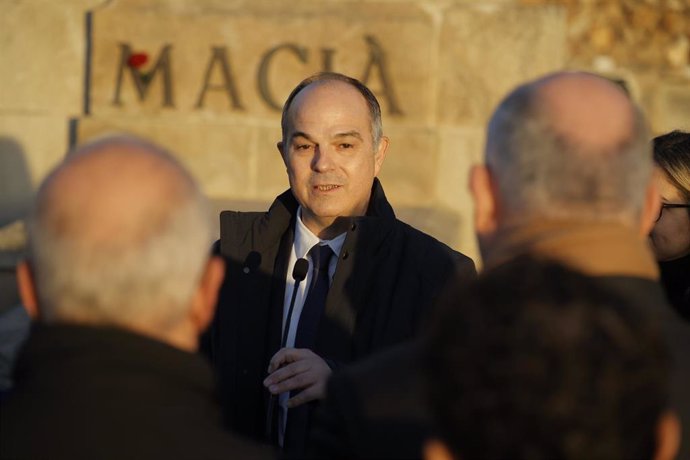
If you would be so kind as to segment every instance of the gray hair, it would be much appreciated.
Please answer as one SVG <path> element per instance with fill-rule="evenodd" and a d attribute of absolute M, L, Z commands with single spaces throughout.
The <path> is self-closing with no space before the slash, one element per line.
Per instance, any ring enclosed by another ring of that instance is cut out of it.
<path fill-rule="evenodd" d="M 349 85 L 356 89 L 362 96 L 367 104 L 370 115 L 371 129 L 373 146 L 377 148 L 383 135 L 382 120 L 380 104 L 374 94 L 369 88 L 357 79 L 335 72 L 322 72 L 313 75 L 300 82 L 292 91 L 289 95 L 283 107 L 281 119 L 282 137 L 283 143 L 287 145 L 288 123 L 288 113 L 294 99 L 303 89 L 313 84 L 338 81 Z"/>
<path fill-rule="evenodd" d="M 188 172 L 169 154 L 161 148 L 137 139 L 122 137 L 112 137 L 98 141 L 101 146 L 138 147 L 145 154 L 156 155 L 175 169 L 175 192 L 168 203 L 163 203 L 137 223 L 137 234 L 133 238 L 94 242 L 89 238 L 77 237 L 64 229 L 64 215 L 51 209 L 48 198 L 50 183 L 66 166 L 60 166 L 50 174 L 39 191 L 36 204 L 28 220 L 29 252 L 41 311 L 46 321 L 70 321 L 84 323 L 125 326 L 144 322 L 165 327 L 173 324 L 186 314 L 208 258 L 213 233 L 208 202 Z M 78 150 L 96 150 L 98 146 L 90 145 Z"/>
<path fill-rule="evenodd" d="M 652 162 L 650 136 L 644 117 L 638 107 L 631 103 L 633 114 L 633 126 L 627 139 L 610 148 L 595 148 L 558 134 L 550 122 L 550 115 L 539 103 L 535 84 L 526 84 L 516 89 L 502 102 L 489 123 L 486 152 L 486 163 L 498 182 L 500 195 L 511 218 L 526 220 L 542 218 L 557 219 L 573 218 L 600 221 L 634 222 L 641 215 L 646 186 L 651 176 Z"/>

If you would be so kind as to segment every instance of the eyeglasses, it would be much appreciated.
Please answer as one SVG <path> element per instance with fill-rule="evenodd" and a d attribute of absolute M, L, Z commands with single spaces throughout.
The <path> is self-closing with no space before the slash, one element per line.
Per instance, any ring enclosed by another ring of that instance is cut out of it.
<path fill-rule="evenodd" d="M 690 204 L 678 204 L 666 203 L 662 203 L 660 208 L 659 210 L 659 214 L 655 222 L 658 222 L 661 218 L 664 209 L 669 208 L 690 208 Z"/>

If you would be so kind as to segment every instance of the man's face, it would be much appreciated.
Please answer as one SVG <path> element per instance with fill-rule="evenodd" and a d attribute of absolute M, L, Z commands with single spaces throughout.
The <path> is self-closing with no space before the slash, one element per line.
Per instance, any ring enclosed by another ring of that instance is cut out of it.
<path fill-rule="evenodd" d="M 378 174 L 385 155 L 388 140 L 383 138 L 377 147 L 373 144 L 370 115 L 365 98 L 353 87 L 338 80 L 322 83 L 315 83 L 305 88 L 295 97 L 289 110 L 285 145 L 278 145 L 286 165 L 291 189 L 303 209 L 302 216 L 303 223 L 316 235 L 325 238 L 330 238 L 340 233 L 339 229 L 328 229 L 338 217 L 365 215 L 374 177 Z"/>

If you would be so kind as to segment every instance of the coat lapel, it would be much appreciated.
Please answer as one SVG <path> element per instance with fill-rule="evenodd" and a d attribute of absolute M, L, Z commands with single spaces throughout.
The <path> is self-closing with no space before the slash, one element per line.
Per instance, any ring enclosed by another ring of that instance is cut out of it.
<path fill-rule="evenodd" d="M 352 218 L 348 230 L 340 255 L 332 284 L 327 299 L 324 314 L 319 325 L 316 344 L 316 349 L 323 356 L 342 362 L 350 362 L 354 357 L 352 343 L 358 314 L 365 308 L 374 308 L 365 302 L 375 285 L 377 274 L 377 267 L 382 261 L 387 259 L 386 251 L 390 251 L 390 245 L 386 244 L 386 238 L 391 231 L 395 222 L 395 216 L 383 193 L 380 183 L 376 179 L 372 189 L 372 195 L 366 216 Z"/>

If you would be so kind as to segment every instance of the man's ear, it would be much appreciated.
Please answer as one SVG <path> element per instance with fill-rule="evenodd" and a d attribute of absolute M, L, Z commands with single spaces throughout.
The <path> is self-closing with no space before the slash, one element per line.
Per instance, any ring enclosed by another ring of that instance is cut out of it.
<path fill-rule="evenodd" d="M 31 318 L 34 319 L 38 318 L 39 314 L 36 288 L 33 274 L 30 266 L 28 262 L 25 260 L 19 263 L 16 268 L 16 280 L 19 293 L 22 304 Z"/>
<path fill-rule="evenodd" d="M 380 140 L 377 148 L 375 154 L 375 166 L 374 175 L 378 176 L 379 173 L 386 156 L 388 147 L 390 142 L 388 137 L 382 136 Z"/>
<path fill-rule="evenodd" d="M 497 189 L 490 171 L 485 165 L 474 165 L 471 169 L 469 179 L 469 186 L 474 205 L 474 222 L 475 230 L 478 236 L 484 236 L 492 234 L 498 229 L 498 214 Z"/>
<path fill-rule="evenodd" d="M 639 224 L 639 228 L 640 236 L 646 238 L 649 234 L 654 226 L 659 215 L 661 204 L 661 198 L 655 181 L 650 179 L 645 191 L 645 198 Z"/>
<path fill-rule="evenodd" d="M 656 450 L 652 460 L 672 460 L 676 458 L 680 446 L 681 438 L 681 423 L 677 415 L 672 411 L 665 411 L 660 417 L 657 425 L 656 440 Z"/>
<path fill-rule="evenodd" d="M 193 304 L 190 313 L 192 323 L 200 334 L 207 329 L 213 319 L 216 307 L 219 289 L 224 277 L 225 271 L 225 262 L 220 256 L 212 256 L 207 263 L 199 283 L 197 290 L 193 299 Z"/>
<path fill-rule="evenodd" d="M 454 457 L 449 450 L 445 444 L 440 439 L 432 438 L 426 442 L 423 448 L 423 454 L 424 460 L 454 460 Z"/>
<path fill-rule="evenodd" d="M 284 143 L 282 140 L 278 142 L 277 142 L 276 146 L 283 161 L 286 165 L 287 167 L 287 162 L 283 151 Z"/>

